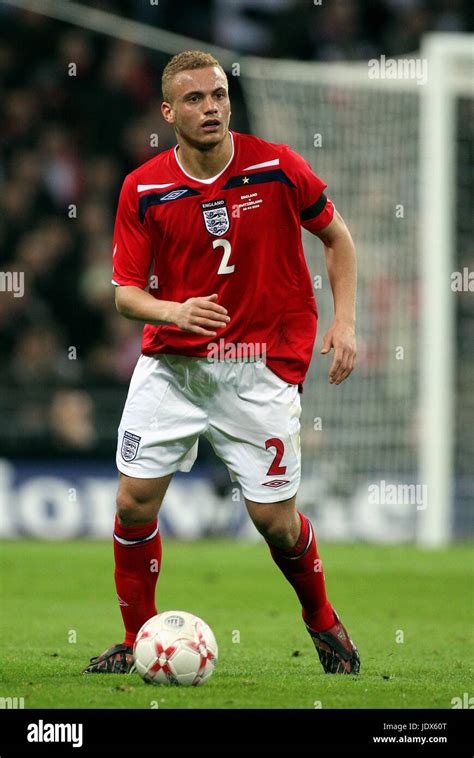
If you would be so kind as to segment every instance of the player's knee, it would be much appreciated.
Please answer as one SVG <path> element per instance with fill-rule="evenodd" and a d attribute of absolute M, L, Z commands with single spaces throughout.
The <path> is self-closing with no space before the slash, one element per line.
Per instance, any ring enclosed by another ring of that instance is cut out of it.
<path fill-rule="evenodd" d="M 119 491 L 116 503 L 116 510 L 120 523 L 125 526 L 131 526 L 149 522 L 157 515 L 157 509 L 151 501 L 146 502 L 140 501 L 127 492 Z"/>
<path fill-rule="evenodd" d="M 134 524 L 140 511 L 139 506 L 135 500 L 127 494 L 120 493 L 117 495 L 116 508 L 117 515 L 121 524 L 125 526 L 130 526 Z"/>
<path fill-rule="evenodd" d="M 294 535 L 290 523 L 280 519 L 276 519 L 268 521 L 262 521 L 255 524 L 258 530 L 269 544 L 283 549 L 292 547 L 295 541 Z"/>

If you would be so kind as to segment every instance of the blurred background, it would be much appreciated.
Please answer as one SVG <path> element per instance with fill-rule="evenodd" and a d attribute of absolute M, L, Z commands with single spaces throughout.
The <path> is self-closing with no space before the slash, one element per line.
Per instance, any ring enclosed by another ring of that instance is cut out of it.
<path fill-rule="evenodd" d="M 229 51 L 222 59 L 229 76 L 234 129 L 291 145 L 309 160 L 353 232 L 360 258 L 359 355 L 357 372 L 340 389 L 327 386 L 328 362 L 318 358 L 321 339 L 331 320 L 331 299 L 320 242 L 304 237 L 320 312 L 317 346 L 303 396 L 303 478 L 299 506 L 318 521 L 320 534 L 328 539 L 388 542 L 415 540 L 423 502 L 390 501 L 381 484 L 420 485 L 422 382 L 420 316 L 420 102 L 424 87 L 414 80 L 393 88 L 368 85 L 367 61 L 384 57 L 417 57 L 425 35 L 434 32 L 465 37 L 471 30 L 468 0 L 326 0 L 321 4 L 300 0 L 161 0 L 157 2 L 44 3 L 44 14 L 0 1 L 1 156 L 0 161 L 0 271 L 25 275 L 22 296 L 4 284 L 0 297 L 0 536 L 29 535 L 43 537 L 109 536 L 114 512 L 116 432 L 133 369 L 140 351 L 141 327 L 116 313 L 111 279 L 111 239 L 117 198 L 125 174 L 157 153 L 176 144 L 160 113 L 160 74 L 171 54 L 188 48 L 218 46 Z M 446 502 L 446 540 L 473 536 L 474 474 L 474 293 L 466 287 L 451 295 L 455 335 L 452 384 L 446 388 L 451 424 L 450 502 Z M 182 538 L 230 534 L 258 538 L 247 519 L 241 495 L 203 439 L 193 473 L 175 478 L 161 516 L 163 531 Z M 452 272 L 473 269 L 472 178 L 474 99 L 462 86 L 454 98 L 452 186 L 431 188 L 451 199 Z M 97 10 L 113 14 L 117 34 L 95 31 L 105 18 L 93 16 Z M 130 21 L 139 23 L 144 44 L 130 43 Z M 67 6 L 79 9 L 77 24 L 60 19 Z M 371 502 L 367 487 L 379 486 L 377 503 Z M 440 441 L 446 436 L 440 408 Z M 19 3 L 37 10 L 41 3 Z M 164 33 L 152 37 L 146 29 Z"/>

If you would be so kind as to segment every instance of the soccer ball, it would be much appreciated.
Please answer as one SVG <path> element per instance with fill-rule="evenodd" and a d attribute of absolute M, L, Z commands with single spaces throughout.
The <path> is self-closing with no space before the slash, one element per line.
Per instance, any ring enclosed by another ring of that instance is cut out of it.
<path fill-rule="evenodd" d="M 133 650 L 136 670 L 146 683 L 194 686 L 203 684 L 211 677 L 217 662 L 218 649 L 215 637 L 209 626 L 200 618 L 188 612 L 172 610 L 160 613 L 152 617 L 142 626 L 137 635 Z"/>

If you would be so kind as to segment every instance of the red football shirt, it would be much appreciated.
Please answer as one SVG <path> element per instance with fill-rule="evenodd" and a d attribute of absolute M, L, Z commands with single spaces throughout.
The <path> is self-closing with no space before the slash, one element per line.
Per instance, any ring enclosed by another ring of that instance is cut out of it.
<path fill-rule="evenodd" d="M 144 325 L 142 345 L 142 354 L 171 353 L 192 356 L 208 356 L 210 344 L 256 344 L 264 354 L 267 366 L 284 381 L 302 386 L 311 358 L 316 334 L 317 310 L 311 277 L 305 260 L 301 236 L 301 225 L 312 232 L 322 229 L 333 219 L 334 207 L 324 194 L 326 184 L 315 175 L 306 161 L 286 145 L 274 144 L 249 135 L 231 132 L 234 147 L 232 158 L 220 174 L 207 180 L 193 178 L 180 166 L 178 147 L 162 152 L 129 174 L 124 181 L 119 200 L 114 232 L 113 283 L 122 286 L 131 285 L 146 289 L 150 281 L 159 285 L 149 289 L 153 296 L 164 300 L 184 302 L 187 298 L 218 293 L 218 303 L 227 308 L 232 320 L 212 337 L 195 334 L 172 325 Z"/>

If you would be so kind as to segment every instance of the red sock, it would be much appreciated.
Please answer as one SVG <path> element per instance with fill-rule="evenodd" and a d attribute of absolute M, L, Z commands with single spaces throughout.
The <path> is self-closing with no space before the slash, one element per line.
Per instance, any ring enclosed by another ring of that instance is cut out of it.
<path fill-rule="evenodd" d="M 124 644 L 132 647 L 138 630 L 148 619 L 157 613 L 155 602 L 155 588 L 161 564 L 162 550 L 161 541 L 157 519 L 144 525 L 130 527 L 121 525 L 116 515 L 114 527 L 115 584 L 126 634 Z"/>
<path fill-rule="evenodd" d="M 325 583 L 321 560 L 318 555 L 316 542 L 311 522 L 300 512 L 301 529 L 299 537 L 295 546 L 288 550 L 282 550 L 268 543 L 271 554 L 275 562 L 282 572 L 293 587 L 301 603 L 303 620 L 313 631 L 322 631 L 331 627 L 335 622 L 333 611 L 326 595 Z"/>

